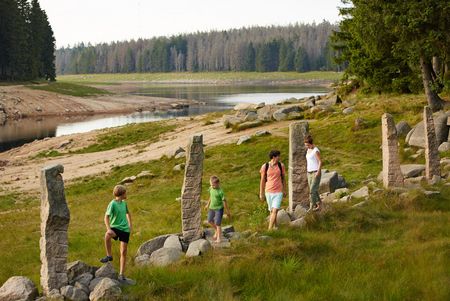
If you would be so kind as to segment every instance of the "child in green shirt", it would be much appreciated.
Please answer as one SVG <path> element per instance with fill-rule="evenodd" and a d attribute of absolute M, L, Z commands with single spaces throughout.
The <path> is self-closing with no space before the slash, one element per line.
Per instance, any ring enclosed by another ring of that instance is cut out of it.
<path fill-rule="evenodd" d="M 118 240 L 120 241 L 120 268 L 119 281 L 129 281 L 124 276 L 128 243 L 130 234 L 132 228 L 131 215 L 128 209 L 126 201 L 127 196 L 125 186 L 121 185 L 116 185 L 113 190 L 114 199 L 109 204 L 106 211 L 104 221 L 106 226 L 105 241 L 105 246 L 107 255 L 99 261 L 105 263 L 113 260 L 111 249 L 111 239 Z"/>
<path fill-rule="evenodd" d="M 211 186 L 209 189 L 210 196 L 207 204 L 204 209 L 208 209 L 208 222 L 215 230 L 213 238 L 215 242 L 219 243 L 222 239 L 222 234 L 221 223 L 225 207 L 225 209 L 229 218 L 231 218 L 231 214 L 228 207 L 223 191 L 220 187 L 220 179 L 216 176 L 211 176 L 210 181 Z"/>

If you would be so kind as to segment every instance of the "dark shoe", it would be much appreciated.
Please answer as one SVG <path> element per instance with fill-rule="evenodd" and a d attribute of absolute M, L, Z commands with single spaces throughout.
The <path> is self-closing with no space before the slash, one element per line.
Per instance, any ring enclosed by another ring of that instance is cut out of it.
<path fill-rule="evenodd" d="M 113 261 L 113 257 L 111 256 L 106 256 L 100 259 L 101 264 L 102 263 L 106 263 L 110 261 Z"/>
<path fill-rule="evenodd" d="M 125 276 L 121 274 L 118 276 L 118 280 L 121 284 L 128 285 L 135 285 L 136 283 L 137 282 L 133 280 L 125 277 Z"/>

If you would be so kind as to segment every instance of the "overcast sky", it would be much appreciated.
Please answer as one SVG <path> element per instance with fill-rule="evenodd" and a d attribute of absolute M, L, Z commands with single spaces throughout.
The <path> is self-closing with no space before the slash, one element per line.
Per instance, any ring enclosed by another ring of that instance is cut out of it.
<path fill-rule="evenodd" d="M 339 20 L 337 7 L 342 5 L 339 0 L 219 0 L 105 0 L 40 0 L 41 7 L 47 12 L 49 20 L 55 34 L 57 48 L 81 42 L 98 43 L 161 36 L 168 36 L 181 33 L 227 29 L 258 25 L 285 25 L 298 22 L 305 23 L 320 22 L 325 19 L 333 23 Z"/>

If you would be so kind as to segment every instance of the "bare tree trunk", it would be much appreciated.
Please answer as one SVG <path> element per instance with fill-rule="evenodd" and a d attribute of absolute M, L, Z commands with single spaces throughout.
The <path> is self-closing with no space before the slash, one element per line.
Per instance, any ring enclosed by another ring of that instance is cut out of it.
<path fill-rule="evenodd" d="M 435 91 L 434 92 L 431 86 L 433 84 L 432 73 L 432 67 L 431 62 L 428 62 L 423 55 L 421 55 L 420 60 L 421 69 L 424 88 L 428 103 L 433 112 L 435 112 L 443 109 L 443 104 L 442 100 Z"/>

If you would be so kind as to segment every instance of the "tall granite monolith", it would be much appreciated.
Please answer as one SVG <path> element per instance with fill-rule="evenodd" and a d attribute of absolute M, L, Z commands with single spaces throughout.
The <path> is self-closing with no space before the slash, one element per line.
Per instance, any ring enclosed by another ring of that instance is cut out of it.
<path fill-rule="evenodd" d="M 204 156 L 203 145 L 203 135 L 196 135 L 191 138 L 186 150 L 186 160 L 184 180 L 181 195 L 181 206 L 182 228 L 183 240 L 188 243 L 202 238 L 203 233 L 201 217 L 201 199 L 202 185 L 203 163 Z"/>
<path fill-rule="evenodd" d="M 383 184 L 385 188 L 398 187 L 403 186 L 404 181 L 402 173 L 400 167 L 400 163 L 398 151 L 398 141 L 397 137 L 396 128 L 392 115 L 385 113 L 382 117 L 382 146 L 383 168 Z"/>
<path fill-rule="evenodd" d="M 40 248 L 41 270 L 41 285 L 45 295 L 54 289 L 59 289 L 68 284 L 68 279 L 66 267 L 68 251 L 68 229 L 70 218 L 70 214 L 65 197 L 64 186 L 62 175 L 64 168 L 62 165 L 45 166 L 41 171 L 41 229 Z"/>
<path fill-rule="evenodd" d="M 427 179 L 432 180 L 434 176 L 440 177 L 440 158 L 438 149 L 439 145 L 436 136 L 432 111 L 428 106 L 425 106 L 423 116 L 424 122 L 425 144 L 425 175 Z"/>
<path fill-rule="evenodd" d="M 301 204 L 307 206 L 309 203 L 309 189 L 307 177 L 307 164 L 305 155 L 306 153 L 306 149 L 304 143 L 304 138 L 308 135 L 309 125 L 307 122 L 295 122 L 290 124 L 289 129 L 289 165 L 288 172 L 289 180 L 288 184 L 289 194 L 289 212 L 293 212 L 296 206 Z"/>

